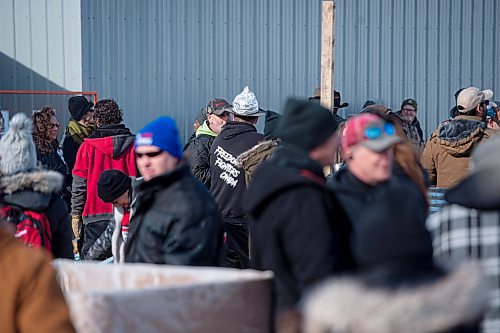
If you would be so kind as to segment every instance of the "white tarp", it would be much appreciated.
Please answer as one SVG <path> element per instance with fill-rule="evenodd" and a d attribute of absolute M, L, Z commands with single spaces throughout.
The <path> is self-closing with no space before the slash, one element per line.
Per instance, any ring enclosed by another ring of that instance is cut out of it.
<path fill-rule="evenodd" d="M 270 320 L 271 284 L 272 273 L 249 270 L 241 270 L 221 268 L 173 266 L 137 264 L 107 265 L 66 260 L 55 260 L 54 264 L 64 293 L 70 307 L 71 317 L 78 332 L 92 333 L 103 332 L 184 332 L 268 332 Z"/>

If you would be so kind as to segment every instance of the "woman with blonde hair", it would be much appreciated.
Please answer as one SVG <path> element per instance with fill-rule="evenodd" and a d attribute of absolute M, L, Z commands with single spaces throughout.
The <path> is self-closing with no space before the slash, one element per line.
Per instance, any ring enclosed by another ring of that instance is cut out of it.
<path fill-rule="evenodd" d="M 401 138 L 402 142 L 394 146 L 394 174 L 397 176 L 401 176 L 406 177 L 416 185 L 425 199 L 425 203 L 428 205 L 428 187 L 425 175 L 426 174 L 420 163 L 418 153 L 412 144 L 408 140 L 402 126 L 401 119 L 392 113 L 390 109 L 382 105 L 370 105 L 362 110 L 362 112 L 372 113 L 382 118 L 386 121 L 392 123 L 395 127 L 397 136 Z"/>

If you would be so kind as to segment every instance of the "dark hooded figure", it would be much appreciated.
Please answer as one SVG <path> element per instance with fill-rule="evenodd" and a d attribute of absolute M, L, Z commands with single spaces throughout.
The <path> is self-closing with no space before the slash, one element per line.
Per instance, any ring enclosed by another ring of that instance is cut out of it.
<path fill-rule="evenodd" d="M 386 333 L 395 332 L 415 333 L 420 332 L 479 332 L 479 324 L 487 304 L 487 288 L 479 266 L 472 263 L 465 263 L 451 271 L 447 271 L 434 263 L 431 236 L 420 219 L 416 217 L 420 208 L 416 202 L 407 199 L 405 187 L 397 187 L 385 192 L 370 205 L 378 209 L 367 209 L 359 216 L 357 231 L 352 241 L 354 257 L 359 265 L 360 273 L 355 276 L 332 279 L 311 293 L 304 303 L 304 332 L 348 332 L 355 333 L 382 332 Z"/>
<path fill-rule="evenodd" d="M 278 331 L 289 322 L 294 321 L 298 303 L 303 293 L 314 284 L 331 275 L 354 267 L 348 244 L 350 233 L 350 224 L 343 210 L 332 192 L 326 187 L 322 168 L 332 163 L 337 139 L 335 132 L 337 124 L 331 113 L 317 103 L 290 99 L 287 103 L 278 130 L 278 135 L 282 141 L 270 159 L 266 160 L 257 168 L 244 201 L 244 208 L 248 215 L 252 246 L 252 267 L 261 270 L 272 270 L 275 274 L 273 293 L 274 326 Z"/>

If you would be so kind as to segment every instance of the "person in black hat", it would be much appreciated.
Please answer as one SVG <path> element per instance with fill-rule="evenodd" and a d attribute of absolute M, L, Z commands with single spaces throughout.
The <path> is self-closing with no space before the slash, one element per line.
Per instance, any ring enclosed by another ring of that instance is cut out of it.
<path fill-rule="evenodd" d="M 137 183 L 134 177 L 130 177 L 118 170 L 111 170 L 103 171 L 97 183 L 98 196 L 102 201 L 113 204 L 113 215 L 106 229 L 90 248 L 83 259 L 90 260 L 103 260 L 112 255 L 115 263 L 124 262 L 124 247 L 128 237 L 129 222 L 133 211 L 132 207 L 135 202 L 134 187 L 132 183 Z"/>
<path fill-rule="evenodd" d="M 333 110 L 336 122 L 339 124 L 345 121 L 345 119 L 341 117 L 337 114 L 339 110 L 339 109 L 348 107 L 350 105 L 347 102 L 341 103 L 341 95 L 339 91 L 335 90 L 334 91 L 334 105 Z M 310 102 L 311 101 L 315 101 L 319 103 L 321 100 L 321 87 L 317 87 L 314 92 L 313 96 L 309 97 Z"/>
<path fill-rule="evenodd" d="M 280 122 L 277 135 L 282 141 L 270 159 L 263 162 L 255 172 L 253 180 L 243 201 L 252 240 L 252 267 L 261 270 L 272 270 L 275 274 L 273 289 L 275 323 L 276 329 L 293 318 L 297 304 L 303 292 L 317 282 L 330 275 L 354 267 L 348 244 L 350 226 L 344 212 L 332 193 L 326 188 L 322 167 L 332 163 L 337 142 L 336 130 L 338 125 L 331 113 L 316 102 L 289 99 Z"/>
<path fill-rule="evenodd" d="M 77 152 L 84 139 L 95 129 L 93 122 L 93 116 L 94 112 L 93 110 L 94 104 L 85 97 L 83 96 L 72 96 L 68 102 L 68 109 L 71 115 L 71 118 L 66 128 L 62 143 L 63 157 L 68 167 L 69 176 L 71 177 L 74 166 L 75 165 Z M 70 184 L 73 181 L 70 178 Z"/>

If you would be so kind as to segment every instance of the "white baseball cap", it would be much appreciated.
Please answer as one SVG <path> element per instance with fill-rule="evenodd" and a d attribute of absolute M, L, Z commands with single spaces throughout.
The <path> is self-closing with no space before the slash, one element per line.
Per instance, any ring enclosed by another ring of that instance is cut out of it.
<path fill-rule="evenodd" d="M 483 101 L 491 99 L 493 95 L 493 91 L 489 89 L 482 91 L 475 87 L 470 87 L 461 91 L 457 98 L 457 108 L 460 113 L 464 113 L 469 111 L 477 107 Z"/>

